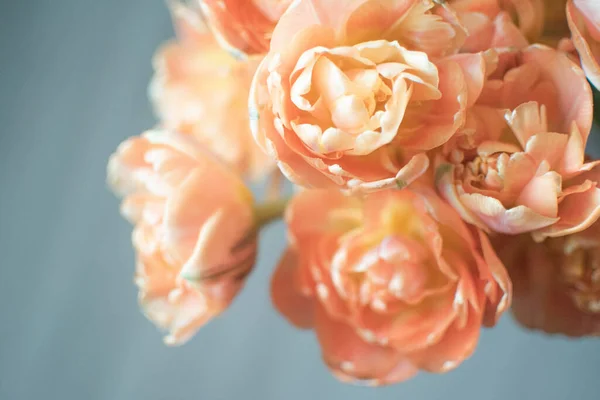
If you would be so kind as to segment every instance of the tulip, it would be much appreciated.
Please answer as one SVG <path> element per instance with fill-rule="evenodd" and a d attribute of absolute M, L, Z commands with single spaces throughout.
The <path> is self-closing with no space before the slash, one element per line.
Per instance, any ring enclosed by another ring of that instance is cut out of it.
<path fill-rule="evenodd" d="M 169 332 L 164 341 L 170 345 L 182 344 L 192 337 L 197 330 L 227 308 L 241 289 L 255 262 L 256 248 L 255 219 L 252 194 L 237 175 L 188 136 L 162 131 L 148 131 L 141 136 L 125 140 L 111 157 L 108 166 L 108 182 L 114 192 L 124 198 L 121 209 L 124 216 L 134 224 L 133 242 L 137 255 L 135 282 L 139 289 L 139 303 L 145 315 L 160 328 Z"/>
<path fill-rule="evenodd" d="M 406 380 L 421 370 L 440 373 L 454 369 L 473 353 L 477 344 L 481 325 L 492 326 L 510 304 L 511 284 L 504 267 L 495 254 L 486 235 L 462 222 L 458 214 L 429 189 L 420 186 L 414 189 L 380 191 L 363 197 L 347 197 L 334 190 L 309 190 L 300 192 L 289 205 L 285 215 L 289 229 L 290 245 L 273 276 L 272 297 L 276 308 L 292 323 L 301 328 L 314 328 L 323 352 L 324 361 L 336 376 L 345 381 L 374 385 L 384 385 Z"/>
<path fill-rule="evenodd" d="M 600 190 L 597 186 L 597 177 L 586 175 L 598 162 L 584 162 L 584 152 L 587 134 L 580 131 L 576 123 L 572 124 L 571 130 L 566 134 L 549 131 L 545 107 L 530 101 L 519 106 L 513 112 L 507 111 L 503 119 L 492 111 L 473 129 L 474 135 L 446 148 L 446 154 L 438 154 L 436 161 L 436 177 L 438 190 L 461 215 L 464 220 L 486 231 L 508 234 L 532 232 L 538 242 L 547 237 L 561 236 L 584 230 L 597 220 L 600 215 Z"/>
<path fill-rule="evenodd" d="M 389 188 L 404 187 L 413 182 L 427 170 L 429 162 L 426 152 L 442 145 L 452 137 L 465 121 L 467 109 L 476 102 L 488 70 L 493 70 L 494 52 L 456 55 L 465 35 L 448 6 L 436 5 L 433 0 L 388 1 L 380 0 L 356 0 L 335 8 L 326 0 L 300 0 L 293 3 L 282 17 L 273 33 L 270 50 L 258 69 L 253 82 L 250 97 L 252 131 L 257 142 L 276 160 L 283 173 L 293 182 L 306 187 L 323 188 L 335 187 L 351 192 L 369 192 Z"/>
<path fill-rule="evenodd" d="M 537 330 L 550 334 L 560 334 L 572 337 L 591 336 L 600 336 L 600 224 L 596 223 L 585 231 L 564 237 L 548 239 L 542 243 L 536 243 L 527 235 L 497 238 L 494 242 L 494 246 L 506 266 L 513 281 L 514 289 L 512 312 L 516 320 L 526 328 Z"/>

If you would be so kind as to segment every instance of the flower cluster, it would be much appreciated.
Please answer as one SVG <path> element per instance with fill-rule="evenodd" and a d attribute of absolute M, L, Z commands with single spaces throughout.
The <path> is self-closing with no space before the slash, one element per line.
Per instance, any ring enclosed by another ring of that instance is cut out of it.
<path fill-rule="evenodd" d="M 132 237 L 137 256 L 136 279 L 141 307 L 148 318 L 167 331 L 166 344 L 180 345 L 232 303 L 254 266 L 260 229 L 273 219 L 284 218 L 290 242 L 273 274 L 271 290 L 274 307 L 296 327 L 315 330 L 326 365 L 340 380 L 381 386 L 406 380 L 421 371 L 441 373 L 457 368 L 476 348 L 482 327 L 492 327 L 509 307 L 519 322 L 529 328 L 573 336 L 600 335 L 600 163 L 584 153 L 593 125 L 593 86 L 600 88 L 600 1 L 586 0 L 195 0 L 169 2 L 178 38 L 157 51 L 150 93 L 159 121 L 154 129 L 124 142 L 108 162 L 108 182 L 123 199 L 122 214 L 135 225 Z M 266 199 L 256 201 L 244 180 L 258 181 L 268 179 Z M 291 199 L 282 198 L 279 183 L 282 174 L 298 187 Z"/>

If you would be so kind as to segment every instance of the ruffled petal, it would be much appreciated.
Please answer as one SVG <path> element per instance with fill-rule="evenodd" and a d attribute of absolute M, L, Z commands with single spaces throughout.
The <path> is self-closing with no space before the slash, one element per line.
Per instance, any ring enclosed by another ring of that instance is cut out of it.
<path fill-rule="evenodd" d="M 460 195 L 460 199 L 463 204 L 474 212 L 479 218 L 485 222 L 485 226 L 494 231 L 507 234 L 516 234 L 524 232 L 537 230 L 551 225 L 557 222 L 560 218 L 543 216 L 537 213 L 525 206 L 518 206 L 508 209 L 505 208 L 499 200 L 479 194 L 466 194 Z"/>

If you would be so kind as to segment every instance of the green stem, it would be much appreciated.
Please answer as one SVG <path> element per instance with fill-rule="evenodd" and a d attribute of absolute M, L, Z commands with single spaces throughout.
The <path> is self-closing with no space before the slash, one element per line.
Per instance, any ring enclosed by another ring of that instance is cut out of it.
<path fill-rule="evenodd" d="M 282 218 L 290 198 L 282 198 L 277 200 L 269 201 L 255 205 L 254 209 L 255 221 L 255 225 L 257 229 L 259 229 L 278 219 Z"/>

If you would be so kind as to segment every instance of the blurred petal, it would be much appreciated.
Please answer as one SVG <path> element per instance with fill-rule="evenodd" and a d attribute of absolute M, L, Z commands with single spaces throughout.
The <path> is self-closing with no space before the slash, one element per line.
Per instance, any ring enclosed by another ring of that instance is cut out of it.
<path fill-rule="evenodd" d="M 316 334 L 322 349 L 324 361 L 336 376 L 342 380 L 357 383 L 361 382 L 372 386 L 376 386 L 400 382 L 411 378 L 419 371 L 409 361 L 391 348 L 366 343 L 354 332 L 350 326 L 342 322 L 332 320 L 319 306 L 316 313 Z"/>
<path fill-rule="evenodd" d="M 297 265 L 297 256 L 294 250 L 287 249 L 274 272 L 271 283 L 271 294 L 273 303 L 276 308 L 290 323 L 299 328 L 308 328 L 313 327 L 315 302 L 311 297 L 304 296 L 301 292 L 296 281 Z"/>

